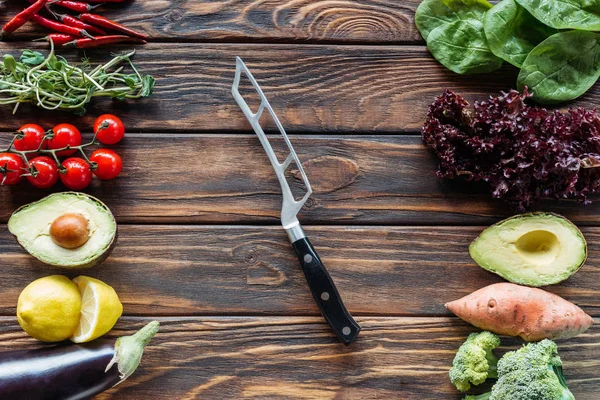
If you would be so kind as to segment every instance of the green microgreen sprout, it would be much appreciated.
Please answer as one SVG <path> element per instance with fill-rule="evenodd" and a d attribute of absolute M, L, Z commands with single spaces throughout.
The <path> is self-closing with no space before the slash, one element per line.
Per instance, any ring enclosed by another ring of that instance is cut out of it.
<path fill-rule="evenodd" d="M 80 115 L 86 112 L 85 105 L 94 97 L 109 97 L 121 100 L 151 96 L 155 81 L 150 75 L 142 76 L 135 67 L 131 59 L 135 51 L 113 56 L 110 61 L 92 68 L 86 58 L 80 65 L 72 65 L 63 57 L 55 55 L 53 43 L 50 39 L 50 53 L 45 57 L 37 51 L 24 50 L 18 61 L 11 55 L 5 55 L 0 63 L 0 105 L 14 105 L 13 115 L 21 103 L 32 103 L 41 108 L 49 110 L 68 110 Z M 126 65 L 132 66 L 133 74 L 126 74 L 122 72 Z"/>

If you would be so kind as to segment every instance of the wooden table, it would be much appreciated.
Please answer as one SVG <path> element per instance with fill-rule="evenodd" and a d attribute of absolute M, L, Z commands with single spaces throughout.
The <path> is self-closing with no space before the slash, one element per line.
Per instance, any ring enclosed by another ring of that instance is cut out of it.
<path fill-rule="evenodd" d="M 126 140 L 116 147 L 125 160 L 124 172 L 116 182 L 94 182 L 87 192 L 107 202 L 120 224 L 120 238 L 114 253 L 102 266 L 83 272 L 114 285 L 124 305 L 124 314 L 109 337 L 131 333 L 149 319 L 159 319 L 162 329 L 147 350 L 141 369 L 128 381 L 98 399 L 216 399 L 253 398 L 342 399 L 460 399 L 446 376 L 456 349 L 474 328 L 449 314 L 442 304 L 502 279 L 477 267 L 467 254 L 468 245 L 484 227 L 512 214 L 481 186 L 435 178 L 436 160 L 423 146 L 418 133 L 429 103 L 447 86 L 473 100 L 512 87 L 517 71 L 506 66 L 497 74 L 459 77 L 434 62 L 415 28 L 413 16 L 419 0 L 263 1 L 139 1 L 105 9 L 103 14 L 150 34 L 152 43 L 139 48 L 136 60 L 141 70 L 158 78 L 154 97 L 130 103 L 96 102 L 84 118 L 22 107 L 14 118 L 6 107 L 0 111 L 0 128 L 7 133 L 30 121 L 49 127 L 69 120 L 89 133 L 95 117 L 104 112 L 118 113 L 129 127 Z M 300 217 L 348 306 L 363 328 L 358 341 L 347 348 L 340 344 L 320 316 L 278 218 L 281 198 L 275 177 L 259 143 L 230 94 L 236 56 L 241 56 L 252 70 L 284 123 L 316 191 Z M 21 331 L 15 319 L 17 296 L 30 281 L 51 274 L 77 275 L 81 272 L 47 268 L 23 252 L 2 224 L 0 231 L 0 349 L 33 347 L 39 344 Z M 563 213 L 583 228 L 591 249 L 587 265 L 567 282 L 548 289 L 576 303 L 596 318 L 600 317 L 600 202 L 587 207 L 570 202 L 547 202 L 538 208 Z M 559 343 L 569 384 L 578 400 L 599 398 L 600 330 L 597 326 L 577 338 Z M 16 207 L 46 195 L 24 184 L 0 189 L 0 220 L 4 224 Z M 42 45 L 26 42 L 43 34 L 28 27 L 12 37 L 23 42 L 1 43 L 2 53 Z M 598 86 L 573 105 L 592 107 L 600 100 Z M 86 52 L 93 62 L 106 59 L 110 49 Z M 1 17 L 14 14 L 22 2 L 11 2 Z M 521 345 L 517 340 L 505 339 L 506 349 Z M 74 51 L 61 53 L 75 61 L 80 54 Z"/>

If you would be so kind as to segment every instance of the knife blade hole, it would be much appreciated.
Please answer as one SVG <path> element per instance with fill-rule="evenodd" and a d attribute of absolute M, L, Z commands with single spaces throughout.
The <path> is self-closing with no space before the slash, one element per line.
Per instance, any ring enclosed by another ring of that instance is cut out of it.
<path fill-rule="evenodd" d="M 323 292 L 321 295 L 321 299 L 325 301 L 329 300 L 330 296 L 328 292 Z"/>
<path fill-rule="evenodd" d="M 347 336 L 350 335 L 351 331 L 350 327 L 347 326 L 342 329 L 342 331 L 343 335 Z"/>
<path fill-rule="evenodd" d="M 274 152 L 279 163 L 283 163 L 290 153 L 288 146 L 280 132 L 274 119 L 268 109 L 266 108 L 259 118 L 259 123 L 265 133 L 270 145 Z"/>
<path fill-rule="evenodd" d="M 300 201 L 305 195 L 308 191 L 307 187 L 299 168 L 297 163 L 295 161 L 291 161 L 285 172 L 285 176 L 293 196 L 296 201 Z"/>
<path fill-rule="evenodd" d="M 303 259 L 304 259 L 305 264 L 306 263 L 311 263 L 313 259 L 313 258 L 310 254 L 306 254 Z"/>
<path fill-rule="evenodd" d="M 246 74 L 242 72 L 238 89 L 241 95 L 253 113 L 256 114 L 259 108 L 262 101 L 258 93 L 250 81 Z M 259 77 L 256 78 L 260 81 Z"/>

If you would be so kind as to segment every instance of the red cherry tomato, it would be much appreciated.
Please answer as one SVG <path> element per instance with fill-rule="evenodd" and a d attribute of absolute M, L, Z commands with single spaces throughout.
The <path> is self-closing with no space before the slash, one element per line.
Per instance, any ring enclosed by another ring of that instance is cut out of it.
<path fill-rule="evenodd" d="M 52 150 L 63 148 L 67 146 L 79 146 L 82 142 L 81 134 L 77 128 L 70 124 L 58 124 L 53 129 L 53 138 L 48 141 L 48 148 Z M 78 150 L 64 150 L 56 153 L 60 157 L 73 155 Z"/>
<path fill-rule="evenodd" d="M 110 180 L 116 178 L 122 170 L 122 159 L 117 153 L 109 149 L 99 149 L 94 151 L 90 157 L 90 161 L 91 161 L 97 164 L 97 168 L 93 172 L 100 180 Z"/>
<path fill-rule="evenodd" d="M 20 134 L 18 135 L 23 137 L 14 141 L 14 148 L 19 151 L 31 151 L 40 149 L 40 146 L 44 140 L 45 134 L 44 129 L 40 126 L 36 124 L 27 124 L 22 126 L 19 130 Z M 45 143 L 41 148 L 47 147 L 47 143 Z"/>
<path fill-rule="evenodd" d="M 45 156 L 39 156 L 30 160 L 29 162 L 32 167 L 32 171 L 35 167 L 35 178 L 33 175 L 27 176 L 27 180 L 35 187 L 44 189 L 53 187 L 57 182 L 59 178 L 59 171 L 56 162 L 52 158 Z M 34 174 L 33 170 L 31 174 Z"/>
<path fill-rule="evenodd" d="M 67 171 L 60 173 L 60 178 L 63 184 L 68 188 L 72 190 L 81 190 L 87 187 L 90 183 L 92 179 L 92 172 L 88 163 L 80 157 L 72 157 L 63 161 L 62 165 Z"/>
<path fill-rule="evenodd" d="M 0 167 L 3 171 L 5 169 L 11 171 L 4 173 L 5 172 L 0 173 L 0 183 L 4 185 L 14 185 L 20 182 L 22 178 L 21 174 L 22 174 L 25 164 L 23 160 L 19 155 L 11 153 L 0 153 Z"/>
<path fill-rule="evenodd" d="M 97 134 L 96 139 L 105 145 L 112 145 L 121 141 L 125 134 L 125 128 L 123 122 L 116 116 L 109 114 L 105 114 L 97 118 L 94 125 L 94 130 Z"/>

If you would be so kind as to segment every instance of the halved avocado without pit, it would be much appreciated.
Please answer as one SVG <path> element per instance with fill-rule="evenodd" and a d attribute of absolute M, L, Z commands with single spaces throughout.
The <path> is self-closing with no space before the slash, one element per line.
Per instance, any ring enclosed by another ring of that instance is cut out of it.
<path fill-rule="evenodd" d="M 551 213 L 538 212 L 519 215 L 504 220 L 484 230 L 478 238 L 471 244 L 469 249 L 471 257 L 479 266 L 498 275 L 511 282 L 536 287 L 555 284 L 567 279 L 580 269 L 587 259 L 587 246 L 584 236 L 574 224 L 562 216 Z"/>
<path fill-rule="evenodd" d="M 68 268 L 90 268 L 105 260 L 109 255 L 115 245 L 117 236 L 117 224 L 111 212 L 106 205 L 96 198 L 82 193 L 70 192 L 63 192 L 50 195 L 36 202 L 23 206 L 13 213 L 8 222 L 8 229 L 16 238 L 21 246 L 34 257 L 47 264 L 54 266 Z"/>

